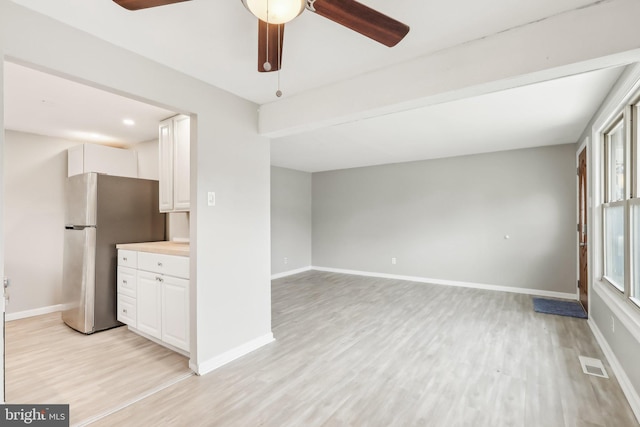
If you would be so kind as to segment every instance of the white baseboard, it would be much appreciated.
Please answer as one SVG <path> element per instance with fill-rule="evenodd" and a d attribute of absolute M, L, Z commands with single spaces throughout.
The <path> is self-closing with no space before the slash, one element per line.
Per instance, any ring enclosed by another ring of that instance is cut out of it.
<path fill-rule="evenodd" d="M 271 280 L 277 279 L 301 273 L 308 271 L 309 271 L 313 268 L 310 266 L 309 266 L 297 269 L 279 273 L 271 276 Z"/>
<path fill-rule="evenodd" d="M 62 311 L 62 304 L 57 304 L 59 305 L 55 305 L 28 310 L 12 313 L 6 313 L 5 320 L 10 321 L 31 317 L 46 314 Z"/>
<path fill-rule="evenodd" d="M 479 289 L 523 294 L 548 297 L 577 300 L 578 296 L 577 293 L 568 293 L 526 288 L 520 288 L 496 285 L 456 281 L 410 276 L 371 272 L 331 268 L 325 267 L 312 266 L 311 270 L 348 274 L 371 277 L 385 278 L 431 284 Z"/>
<path fill-rule="evenodd" d="M 637 420 L 640 422 L 640 397 L 631 382 L 602 333 L 592 318 L 588 318 L 588 323 L 596 339 L 607 359 L 635 415 Z"/>
<path fill-rule="evenodd" d="M 211 359 L 205 361 L 201 363 L 196 364 L 190 361 L 189 366 L 197 375 L 204 375 L 245 355 L 256 350 L 261 347 L 275 341 L 272 332 L 264 335 L 239 346 Z"/>

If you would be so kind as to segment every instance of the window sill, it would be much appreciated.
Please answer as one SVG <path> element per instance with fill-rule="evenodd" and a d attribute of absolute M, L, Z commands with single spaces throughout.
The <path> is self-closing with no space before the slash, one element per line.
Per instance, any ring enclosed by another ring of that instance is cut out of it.
<path fill-rule="evenodd" d="M 603 282 L 607 283 L 617 290 L 623 295 L 624 295 L 624 286 L 620 286 L 612 279 L 606 276 L 603 276 L 602 281 L 605 281 Z"/>
<path fill-rule="evenodd" d="M 601 298 L 608 307 L 618 318 L 633 337 L 640 343 L 640 308 L 615 287 L 605 280 L 594 280 L 593 285 L 593 289 Z"/>

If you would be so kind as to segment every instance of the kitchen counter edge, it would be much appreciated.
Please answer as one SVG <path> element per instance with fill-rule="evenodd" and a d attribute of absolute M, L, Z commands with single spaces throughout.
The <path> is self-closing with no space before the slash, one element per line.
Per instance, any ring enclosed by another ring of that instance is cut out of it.
<path fill-rule="evenodd" d="M 115 248 L 120 249 L 142 252 L 146 252 L 170 255 L 183 256 L 190 257 L 190 247 L 189 243 L 166 241 L 160 241 L 156 242 L 149 242 L 135 243 L 117 244 Z"/>

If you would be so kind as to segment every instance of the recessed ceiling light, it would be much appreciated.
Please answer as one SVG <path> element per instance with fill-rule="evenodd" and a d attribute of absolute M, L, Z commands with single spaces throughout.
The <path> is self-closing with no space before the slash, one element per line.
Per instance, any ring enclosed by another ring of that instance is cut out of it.
<path fill-rule="evenodd" d="M 128 125 L 126 126 L 131 126 L 135 125 L 135 121 L 131 119 L 123 119 L 123 124 Z"/>

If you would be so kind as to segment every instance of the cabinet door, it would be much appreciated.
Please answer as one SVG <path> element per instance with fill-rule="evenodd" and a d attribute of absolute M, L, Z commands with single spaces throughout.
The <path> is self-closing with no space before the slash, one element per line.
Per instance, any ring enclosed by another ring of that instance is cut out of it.
<path fill-rule="evenodd" d="M 162 341 L 186 351 L 189 351 L 189 281 L 169 276 L 164 276 L 162 306 Z"/>
<path fill-rule="evenodd" d="M 164 279 L 161 275 L 141 271 L 137 271 L 137 292 L 136 305 L 137 329 L 153 337 L 160 339 L 162 338 L 161 327 L 162 295 L 162 283 Z"/>
<path fill-rule="evenodd" d="M 174 185 L 173 180 L 174 175 L 173 158 L 173 152 L 174 148 L 173 139 L 173 119 L 168 119 L 161 122 L 159 126 L 159 210 L 162 212 L 172 211 L 174 207 L 173 201 L 174 197 L 173 189 Z"/>
<path fill-rule="evenodd" d="M 174 135 L 174 210 L 179 211 L 188 211 L 190 207 L 190 117 L 181 115 L 175 118 Z"/>

